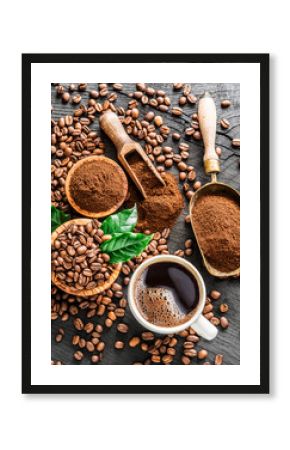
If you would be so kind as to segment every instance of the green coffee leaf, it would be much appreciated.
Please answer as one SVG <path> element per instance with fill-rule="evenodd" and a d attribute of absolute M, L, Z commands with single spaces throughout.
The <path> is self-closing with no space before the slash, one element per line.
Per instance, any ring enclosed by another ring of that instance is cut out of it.
<path fill-rule="evenodd" d="M 51 232 L 52 232 L 59 226 L 70 218 L 69 215 L 58 209 L 55 206 L 51 205 Z"/>
<path fill-rule="evenodd" d="M 126 209 L 110 216 L 105 219 L 102 224 L 101 228 L 105 234 L 111 234 L 118 233 L 129 232 L 133 231 L 137 223 L 137 209 L 136 205 L 130 209 Z"/>
<path fill-rule="evenodd" d="M 153 234 L 147 235 L 140 233 L 124 232 L 126 233 L 114 233 L 111 239 L 102 243 L 101 246 L 101 250 L 106 253 L 110 255 L 110 263 L 114 264 L 121 262 L 126 262 L 134 257 L 139 256 L 142 252 L 148 245 L 153 238 Z"/>

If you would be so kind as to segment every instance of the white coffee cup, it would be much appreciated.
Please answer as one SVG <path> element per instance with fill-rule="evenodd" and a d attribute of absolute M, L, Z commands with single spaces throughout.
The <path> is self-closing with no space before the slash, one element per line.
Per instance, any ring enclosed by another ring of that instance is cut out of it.
<path fill-rule="evenodd" d="M 202 315 L 206 299 L 206 288 L 202 276 L 194 266 L 186 260 L 180 257 L 173 255 L 158 255 L 144 261 L 135 271 L 130 281 L 128 288 L 128 302 L 133 315 L 138 322 L 145 328 L 153 332 L 160 334 L 173 334 L 178 333 L 189 327 L 191 327 L 202 337 L 208 340 L 211 340 L 215 338 L 218 332 L 217 328 Z M 199 300 L 193 314 L 187 322 L 171 327 L 164 327 L 153 324 L 149 322 L 143 317 L 136 304 L 136 283 L 144 270 L 149 266 L 153 265 L 161 262 L 171 262 L 182 266 L 190 272 L 194 277 L 198 285 L 199 293 Z"/>

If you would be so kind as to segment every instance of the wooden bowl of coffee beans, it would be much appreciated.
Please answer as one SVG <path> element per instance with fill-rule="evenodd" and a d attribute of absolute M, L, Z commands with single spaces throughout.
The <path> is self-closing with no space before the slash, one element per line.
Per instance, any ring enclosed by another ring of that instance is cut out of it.
<path fill-rule="evenodd" d="M 121 263 L 115 264 L 110 264 L 109 259 L 109 255 L 102 253 L 100 247 L 101 243 L 110 238 L 100 229 L 101 223 L 96 219 L 78 218 L 66 222 L 57 228 L 51 235 L 51 251 L 52 281 L 58 288 L 67 293 L 81 297 L 85 297 L 95 295 L 102 292 L 107 289 L 115 282 L 119 275 L 122 265 Z"/>

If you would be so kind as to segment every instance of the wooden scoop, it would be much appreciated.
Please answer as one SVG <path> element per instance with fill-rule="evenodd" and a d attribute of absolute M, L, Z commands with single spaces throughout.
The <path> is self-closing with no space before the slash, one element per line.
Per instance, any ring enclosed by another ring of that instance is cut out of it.
<path fill-rule="evenodd" d="M 238 191 L 226 184 L 217 182 L 217 175 L 220 171 L 220 165 L 218 156 L 215 150 L 216 124 L 216 109 L 214 101 L 210 94 L 205 92 L 203 96 L 200 98 L 198 108 L 198 114 L 199 124 L 203 139 L 204 145 L 204 167 L 206 174 L 211 175 L 211 182 L 204 185 L 195 192 L 191 199 L 190 208 L 190 212 L 192 228 L 195 235 L 198 246 L 203 259 L 204 264 L 208 272 L 212 275 L 219 278 L 236 277 L 240 276 L 240 267 L 228 273 L 220 271 L 210 265 L 205 256 L 199 243 L 198 236 L 195 231 L 192 216 L 192 211 L 198 199 L 204 195 L 217 194 L 225 196 L 234 200 L 240 206 L 240 195 Z"/>
<path fill-rule="evenodd" d="M 106 110 L 100 117 L 100 125 L 103 130 L 111 140 L 117 149 L 118 157 L 120 162 L 145 199 L 146 197 L 146 193 L 143 188 L 142 184 L 131 167 L 126 158 L 130 154 L 136 152 L 144 161 L 147 165 L 149 171 L 150 169 L 164 187 L 165 183 L 152 162 L 148 157 L 140 144 L 131 139 L 120 122 L 118 116 L 110 110 Z"/>

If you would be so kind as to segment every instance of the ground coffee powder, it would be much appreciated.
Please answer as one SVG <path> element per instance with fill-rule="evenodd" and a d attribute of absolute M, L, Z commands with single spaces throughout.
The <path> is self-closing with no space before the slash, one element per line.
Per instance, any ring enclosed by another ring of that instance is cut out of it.
<path fill-rule="evenodd" d="M 70 182 L 69 189 L 76 204 L 82 209 L 95 213 L 97 213 L 108 210 L 116 205 L 123 198 L 122 191 L 124 190 L 119 187 L 123 180 L 116 171 L 114 171 L 111 164 L 104 160 L 93 160 L 89 159 L 83 161 L 83 163 L 76 169 Z"/>
<path fill-rule="evenodd" d="M 134 153 L 127 158 L 129 164 L 140 180 L 148 198 L 143 199 L 139 192 L 134 187 L 130 186 L 129 189 L 130 195 L 128 203 L 131 207 L 136 201 L 138 212 L 138 227 L 142 230 L 149 229 L 154 232 L 163 230 L 165 228 L 171 228 L 175 223 L 183 208 L 184 204 L 183 198 L 179 190 L 177 181 L 173 174 L 167 173 L 162 174 L 165 182 L 165 186 L 163 186 L 150 170 L 145 162 L 138 154 Z"/>
<path fill-rule="evenodd" d="M 238 204 L 233 200 L 225 196 L 217 195 L 206 195 L 199 198 L 192 210 L 192 218 L 195 231 L 201 248 L 208 262 L 216 269 L 222 272 L 230 272 L 236 269 L 240 266 L 240 209 Z"/>

